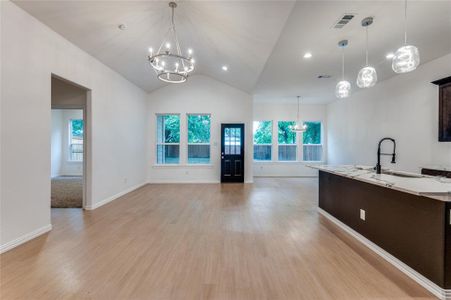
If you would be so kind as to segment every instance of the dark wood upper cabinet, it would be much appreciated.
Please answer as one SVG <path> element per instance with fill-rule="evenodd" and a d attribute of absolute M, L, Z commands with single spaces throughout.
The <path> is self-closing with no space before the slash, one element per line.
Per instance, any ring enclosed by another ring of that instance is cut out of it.
<path fill-rule="evenodd" d="M 435 84 L 439 86 L 439 142 L 451 142 L 451 76 L 446 78 L 444 78 L 431 83 Z"/>

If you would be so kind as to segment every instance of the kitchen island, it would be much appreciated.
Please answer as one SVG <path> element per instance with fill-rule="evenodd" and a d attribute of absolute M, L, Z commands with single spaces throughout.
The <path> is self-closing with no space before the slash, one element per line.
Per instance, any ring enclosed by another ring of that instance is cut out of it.
<path fill-rule="evenodd" d="M 402 172 L 398 172 L 385 170 L 384 174 L 376 174 L 372 167 L 362 166 L 341 166 L 315 165 L 310 167 L 319 169 L 319 211 L 329 219 L 362 242 L 441 299 L 451 299 L 451 180 L 447 178 L 442 178 Z"/>

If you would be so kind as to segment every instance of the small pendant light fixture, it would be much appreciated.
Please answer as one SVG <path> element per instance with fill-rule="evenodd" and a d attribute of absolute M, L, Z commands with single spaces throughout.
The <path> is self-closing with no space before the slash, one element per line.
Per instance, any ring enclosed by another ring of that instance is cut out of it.
<path fill-rule="evenodd" d="M 375 85 L 377 81 L 377 73 L 374 67 L 369 66 L 368 61 L 368 26 L 369 26 L 373 23 L 373 19 L 372 17 L 368 17 L 364 19 L 363 19 L 361 23 L 362 27 L 364 27 L 366 31 L 366 62 L 365 67 L 362 68 L 359 72 L 357 78 L 356 83 L 359 88 L 367 88 L 371 87 Z"/>
<path fill-rule="evenodd" d="M 297 96 L 297 119 L 296 123 L 291 129 L 291 131 L 296 132 L 305 132 L 307 129 L 307 125 L 302 123 L 302 122 L 300 119 L 300 96 Z"/>
<path fill-rule="evenodd" d="M 336 86 L 335 93 L 336 97 L 340 99 L 349 97 L 351 89 L 351 85 L 350 82 L 345 80 L 344 77 L 344 49 L 348 44 L 348 40 L 343 40 L 338 43 L 338 45 L 342 50 L 342 77 L 341 81 L 338 82 Z"/>
<path fill-rule="evenodd" d="M 420 57 L 419 53 L 418 48 L 412 45 L 407 45 L 407 0 L 405 0 L 404 5 L 404 46 L 401 47 L 396 51 L 392 60 L 392 68 L 395 73 L 405 73 L 410 72 L 416 69 L 420 63 Z"/>

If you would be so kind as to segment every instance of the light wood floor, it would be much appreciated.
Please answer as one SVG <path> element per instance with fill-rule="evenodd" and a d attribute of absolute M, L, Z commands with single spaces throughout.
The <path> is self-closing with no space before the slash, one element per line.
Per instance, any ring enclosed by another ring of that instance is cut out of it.
<path fill-rule="evenodd" d="M 256 299 L 434 299 L 430 294 L 403 274 L 342 232 L 316 212 L 317 179 L 282 179 L 266 178 L 256 180 L 255 184 L 148 185 L 94 211 L 86 212 L 75 209 L 56 209 L 52 211 L 53 230 L 48 234 L 1 255 L 1 299 L 225 299 L 229 300 Z"/>

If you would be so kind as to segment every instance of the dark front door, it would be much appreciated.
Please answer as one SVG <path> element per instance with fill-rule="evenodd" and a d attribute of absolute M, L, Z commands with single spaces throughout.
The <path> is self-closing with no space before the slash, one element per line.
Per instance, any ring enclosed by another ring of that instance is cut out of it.
<path fill-rule="evenodd" d="M 221 182 L 244 182 L 244 124 L 221 124 Z"/>

